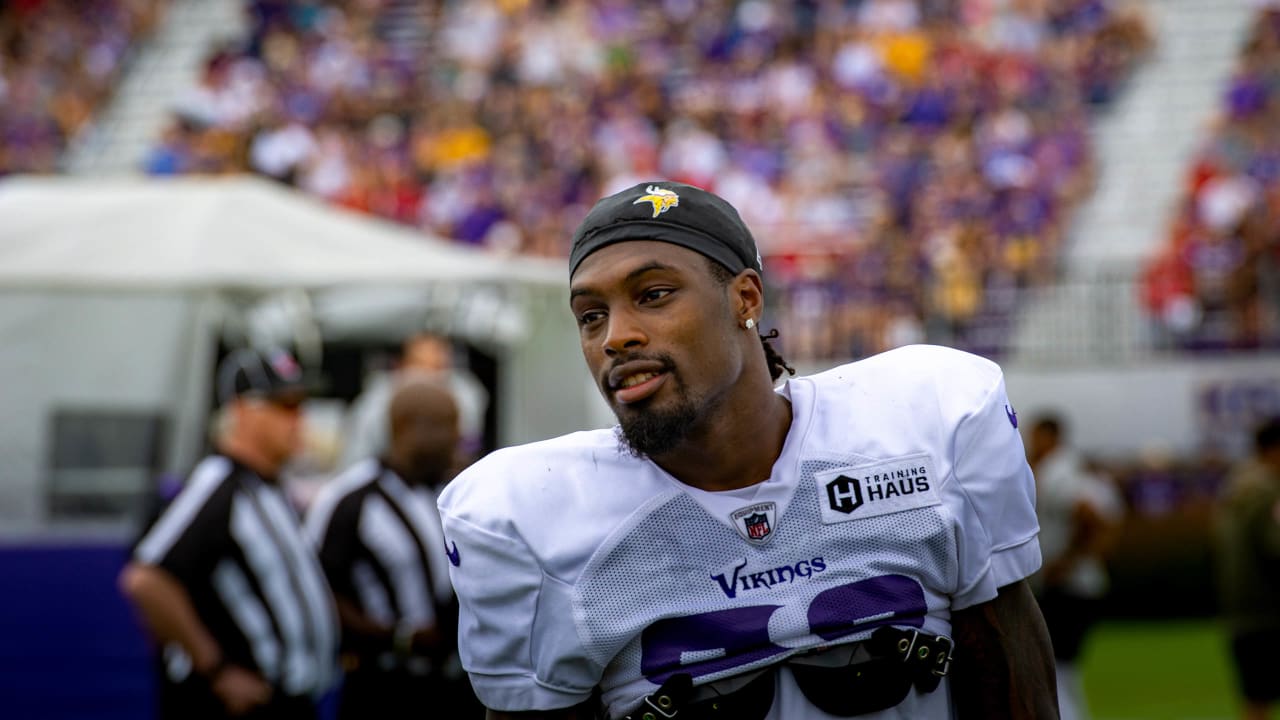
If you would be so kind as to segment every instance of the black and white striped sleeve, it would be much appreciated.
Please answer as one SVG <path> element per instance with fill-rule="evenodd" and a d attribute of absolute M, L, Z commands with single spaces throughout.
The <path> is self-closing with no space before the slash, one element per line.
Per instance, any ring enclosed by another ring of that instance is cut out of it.
<path fill-rule="evenodd" d="M 234 487 L 228 480 L 233 468 L 224 458 L 210 458 L 201 463 L 193 472 L 184 488 L 135 547 L 134 556 L 135 561 L 163 568 L 187 585 L 209 576 L 220 557 L 225 554 L 230 540 L 227 530 Z"/>

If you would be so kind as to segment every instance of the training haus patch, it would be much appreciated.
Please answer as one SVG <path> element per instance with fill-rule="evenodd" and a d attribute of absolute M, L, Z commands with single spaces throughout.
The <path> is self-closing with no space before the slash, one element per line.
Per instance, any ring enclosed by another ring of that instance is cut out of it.
<path fill-rule="evenodd" d="M 862 465 L 836 469 L 815 474 L 823 523 L 831 524 L 941 504 L 936 487 L 940 479 L 935 476 L 929 454 L 918 454 Z"/>

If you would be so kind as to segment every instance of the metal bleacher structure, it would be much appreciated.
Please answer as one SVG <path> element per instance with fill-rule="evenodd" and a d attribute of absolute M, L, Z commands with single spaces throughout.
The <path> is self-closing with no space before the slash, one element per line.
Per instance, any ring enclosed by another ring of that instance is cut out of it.
<path fill-rule="evenodd" d="M 113 97 L 91 131 L 83 134 L 67 151 L 63 166 L 69 174 L 107 176 L 139 172 L 147 151 L 159 136 L 176 102 L 195 82 L 212 49 L 221 42 L 243 36 L 247 29 L 243 5 L 239 0 L 173 0 L 154 34 L 137 48 L 133 58 Z"/>
<path fill-rule="evenodd" d="M 1144 260 L 1162 243 L 1190 160 L 1215 110 L 1254 12 L 1244 0 L 1225 0 L 1209 3 L 1198 0 L 1160 0 L 1146 5 L 1156 43 L 1153 51 L 1109 106 L 1096 117 L 1094 129 L 1095 155 L 1099 168 L 1096 190 L 1077 213 L 1062 260 L 1062 276 L 1057 284 L 1035 291 L 1029 302 L 1025 302 L 1011 341 L 1010 356 L 1015 362 L 1088 363 L 1138 362 L 1161 351 L 1139 299 L 1138 277 Z"/>
<path fill-rule="evenodd" d="M 173 0 L 162 25 L 151 39 L 140 46 L 128 72 L 93 132 L 85 134 L 68 152 L 64 165 L 69 174 L 112 175 L 135 173 L 141 168 L 146 154 L 158 137 L 173 108 L 184 92 L 194 85 L 207 58 L 221 42 L 243 38 L 248 30 L 243 0 Z M 401 52 L 412 53 L 429 41 L 428 8 L 415 0 L 393 0 L 383 16 L 387 27 L 379 28 Z"/>

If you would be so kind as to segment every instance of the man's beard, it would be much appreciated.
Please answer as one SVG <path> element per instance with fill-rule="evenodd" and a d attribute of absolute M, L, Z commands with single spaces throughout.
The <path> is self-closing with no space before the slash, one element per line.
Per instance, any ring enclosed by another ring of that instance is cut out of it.
<path fill-rule="evenodd" d="M 673 450 L 688 438 L 699 415 L 695 402 L 680 387 L 673 406 L 660 409 L 648 409 L 631 413 L 619 418 L 620 426 L 619 441 L 630 454 L 636 457 L 659 456 Z"/>
<path fill-rule="evenodd" d="M 634 457 L 660 456 L 676 448 L 689 438 L 698 420 L 706 415 L 699 398 L 691 395 L 683 382 L 672 357 L 664 352 L 650 355 L 639 354 L 617 359 L 616 363 L 641 359 L 653 360 L 661 363 L 663 371 L 669 375 L 667 389 L 675 396 L 665 406 L 655 407 L 655 402 L 651 397 L 640 405 L 621 412 L 614 410 L 620 424 L 616 433 L 620 447 Z"/>

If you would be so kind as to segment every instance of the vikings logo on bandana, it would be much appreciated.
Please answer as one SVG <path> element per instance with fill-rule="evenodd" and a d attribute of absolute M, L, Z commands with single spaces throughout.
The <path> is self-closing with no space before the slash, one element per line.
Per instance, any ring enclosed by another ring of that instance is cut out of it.
<path fill-rule="evenodd" d="M 776 526 L 776 504 L 772 502 L 764 502 L 751 505 L 735 511 L 730 515 L 735 527 L 744 538 L 753 543 L 760 543 L 769 540 Z"/>
<path fill-rule="evenodd" d="M 653 208 L 653 213 L 652 217 L 657 217 L 671 208 L 679 205 L 679 196 L 673 191 L 669 190 L 653 185 L 649 185 L 646 189 L 647 194 L 635 200 L 632 204 L 639 204 L 647 202 L 652 204 Z"/>

